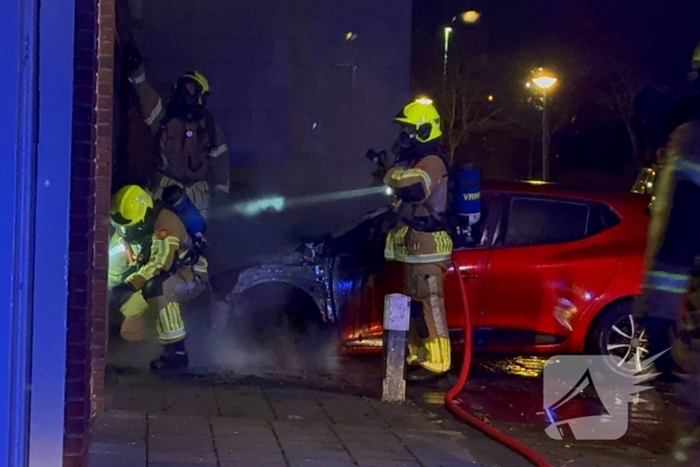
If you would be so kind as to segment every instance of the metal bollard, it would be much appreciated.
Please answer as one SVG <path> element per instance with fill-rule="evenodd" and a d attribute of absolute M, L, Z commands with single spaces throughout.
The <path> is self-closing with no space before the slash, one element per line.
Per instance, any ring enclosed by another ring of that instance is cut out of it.
<path fill-rule="evenodd" d="M 410 307 L 410 297 L 400 294 L 390 294 L 385 296 L 384 315 L 384 372 L 382 388 L 382 402 L 404 402 L 406 394 L 406 383 L 404 375 L 405 367 L 405 358 L 407 342 L 407 333 L 409 329 Z"/>

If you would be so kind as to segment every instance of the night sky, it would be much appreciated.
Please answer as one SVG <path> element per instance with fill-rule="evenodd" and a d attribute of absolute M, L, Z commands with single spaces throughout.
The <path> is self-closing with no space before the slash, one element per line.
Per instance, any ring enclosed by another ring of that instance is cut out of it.
<path fill-rule="evenodd" d="M 524 85 L 532 68 L 543 66 L 553 70 L 559 79 L 551 105 L 551 129 L 557 154 L 580 165 L 603 169 L 616 159 L 614 171 L 628 165 L 634 158 L 637 164 L 654 152 L 643 132 L 637 132 L 637 150 L 631 146 L 625 123 L 632 118 L 600 103 L 612 95 L 605 90 L 613 86 L 635 91 L 626 93 L 633 97 L 644 86 L 668 86 L 676 91 L 686 85 L 693 52 L 700 39 L 700 0 L 413 0 L 413 27 L 412 83 L 414 93 L 433 93 L 442 81 L 443 53 L 443 30 L 455 15 L 468 10 L 478 10 L 482 16 L 475 25 L 455 22 L 449 62 L 471 63 L 486 71 L 480 79 L 488 81 L 489 87 L 481 92 L 496 95 L 496 102 L 508 102 L 509 112 L 520 106 L 510 117 L 516 123 L 507 128 L 489 130 L 478 138 L 471 137 L 461 148 L 464 153 L 479 154 L 487 161 L 501 159 L 500 170 L 513 163 L 506 159 L 522 161 L 532 149 L 528 139 L 537 145 L 541 139 L 537 134 L 538 116 L 522 112 L 522 101 L 529 98 Z M 503 177 L 518 176 L 521 167 L 502 171 Z M 632 111 L 631 96 L 624 106 Z M 522 129 L 530 125 L 530 135 Z"/>
<path fill-rule="evenodd" d="M 588 42 L 592 50 L 598 49 L 603 53 L 617 45 L 604 41 L 608 31 L 616 31 L 636 45 L 640 56 L 637 63 L 660 81 L 682 80 L 688 70 L 692 51 L 700 39 L 700 2 L 695 0 L 441 0 L 414 0 L 414 63 L 425 60 L 424 55 L 430 49 L 440 57 L 442 27 L 458 12 L 474 9 L 483 13 L 478 25 L 488 37 L 485 45 L 490 53 L 505 53 L 520 52 L 522 56 L 545 62 L 570 61 L 571 55 L 561 55 L 561 50 L 573 47 L 580 42 Z M 576 19 L 586 15 L 593 19 L 596 31 L 590 30 L 587 37 L 579 31 Z"/>

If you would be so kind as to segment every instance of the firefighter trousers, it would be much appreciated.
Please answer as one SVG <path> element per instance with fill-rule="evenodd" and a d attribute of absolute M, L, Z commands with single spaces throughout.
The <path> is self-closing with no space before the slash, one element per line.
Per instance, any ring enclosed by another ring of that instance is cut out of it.
<path fill-rule="evenodd" d="M 450 368 L 451 362 L 451 350 L 444 299 L 443 275 L 446 267 L 440 263 L 414 264 L 404 262 L 404 294 L 411 296 L 411 315 L 408 339 L 409 343 L 407 363 L 411 365 L 419 365 L 433 373 L 440 374 L 447 372 Z"/>
<path fill-rule="evenodd" d="M 180 305 L 196 298 L 207 288 L 207 277 L 205 273 L 199 273 L 189 266 L 178 270 L 167 277 L 158 276 L 148 281 L 142 290 L 134 294 L 122 307 L 120 311 L 126 317 L 122 327 L 122 337 L 128 340 L 141 340 L 143 336 L 143 318 L 146 311 L 150 312 L 155 320 L 159 341 L 163 344 L 171 344 L 184 339 L 186 335 L 185 325 L 182 317 Z"/>

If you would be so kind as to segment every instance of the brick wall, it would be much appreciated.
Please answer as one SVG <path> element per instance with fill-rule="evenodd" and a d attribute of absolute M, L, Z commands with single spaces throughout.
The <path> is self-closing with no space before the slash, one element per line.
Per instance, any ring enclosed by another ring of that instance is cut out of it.
<path fill-rule="evenodd" d="M 91 392 L 93 413 L 100 413 L 104 408 L 104 376 L 108 338 L 107 287 L 109 218 L 111 192 L 113 133 L 114 58 L 115 40 L 115 0 L 99 0 L 98 13 L 98 27 L 99 31 L 98 46 L 97 80 L 96 153 L 94 168 L 95 204 L 95 234 L 93 262 L 94 272 L 93 277 L 92 338 L 91 344 L 92 358 Z"/>
<path fill-rule="evenodd" d="M 68 285 L 69 293 L 64 459 L 64 467 L 84 467 L 87 463 L 91 413 L 102 408 L 102 390 L 104 382 L 104 360 L 106 349 L 106 293 L 107 237 L 111 163 L 111 73 L 112 63 L 110 57 L 114 42 L 114 0 L 76 0 L 73 123 L 72 172 Z"/>

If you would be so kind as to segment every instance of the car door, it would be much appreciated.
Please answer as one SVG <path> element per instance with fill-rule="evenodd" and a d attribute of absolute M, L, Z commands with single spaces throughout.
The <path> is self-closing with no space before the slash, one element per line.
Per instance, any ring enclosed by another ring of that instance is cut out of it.
<path fill-rule="evenodd" d="M 338 311 L 343 340 L 347 346 L 378 346 L 374 341 L 383 334 L 381 326 L 383 303 L 377 303 L 377 289 L 389 292 L 394 290 L 400 291 L 402 274 L 393 272 L 392 264 L 385 261 L 383 257 L 384 249 L 384 240 L 388 231 L 394 223 L 395 214 L 388 210 L 383 210 L 377 215 L 370 217 L 336 238 L 332 242 L 333 258 L 332 283 L 334 308 Z"/>
<path fill-rule="evenodd" d="M 571 322 L 573 326 L 604 290 L 616 271 L 619 260 L 613 228 L 620 220 L 606 205 L 574 199 L 527 195 L 512 195 L 508 203 L 504 236 L 492 250 L 484 289 L 483 306 L 484 311 L 479 324 L 482 329 L 493 331 L 483 345 L 508 346 L 522 346 L 556 344 L 567 338 L 571 331 L 558 322 L 554 315 L 555 306 L 559 303 L 567 304 L 575 312 Z"/>
<path fill-rule="evenodd" d="M 503 212 L 507 196 L 496 193 L 484 193 L 482 197 L 482 219 L 474 226 L 475 246 L 460 247 L 459 239 L 455 239 L 456 248 L 452 255 L 453 262 L 460 270 L 461 280 L 464 280 L 471 326 L 479 326 L 483 311 L 483 293 L 487 278 L 487 270 L 493 245 L 497 239 L 503 222 Z M 463 302 L 457 275 L 452 267 L 445 273 L 445 298 L 448 326 L 455 334 L 460 334 L 464 326 L 464 316 Z"/>

